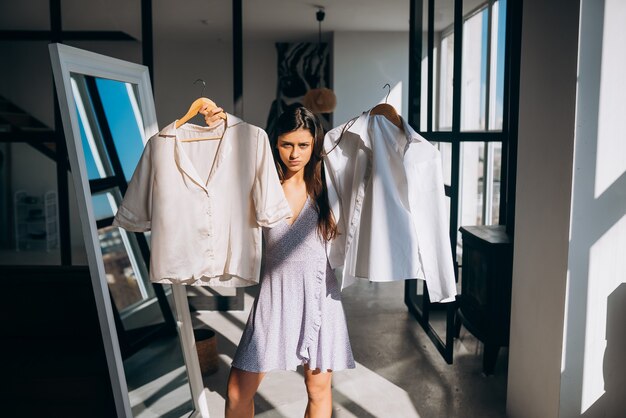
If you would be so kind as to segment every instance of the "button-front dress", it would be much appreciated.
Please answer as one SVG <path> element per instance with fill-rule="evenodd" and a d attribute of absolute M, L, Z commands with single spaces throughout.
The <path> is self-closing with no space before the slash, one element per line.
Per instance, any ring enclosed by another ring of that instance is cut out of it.
<path fill-rule="evenodd" d="M 295 221 L 290 225 L 284 220 L 272 228 L 263 228 L 264 245 L 264 268 L 262 274 L 259 294 L 252 307 L 244 331 L 232 362 L 232 366 L 246 371 L 265 372 L 278 369 L 285 370 L 296 370 L 297 366 L 307 364 L 313 370 L 318 368 L 322 371 L 348 369 L 355 367 L 339 288 L 333 271 L 328 263 L 325 242 L 317 232 L 317 212 L 310 196 Z"/>

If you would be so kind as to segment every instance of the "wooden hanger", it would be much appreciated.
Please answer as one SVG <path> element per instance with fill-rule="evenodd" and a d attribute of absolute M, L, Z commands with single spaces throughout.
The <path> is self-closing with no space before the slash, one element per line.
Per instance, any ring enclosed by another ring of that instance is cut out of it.
<path fill-rule="evenodd" d="M 213 101 L 205 97 L 201 97 L 193 102 L 186 114 L 177 121 L 175 126 L 178 128 L 198 114 L 198 113 L 204 106 L 208 112 L 210 111 L 218 106 Z M 189 138 L 180 140 L 185 142 L 190 141 L 221 139 L 223 136 L 223 132 L 222 135 L 215 137 Z M 218 114 L 219 118 L 223 119 L 225 122 L 224 132 L 227 129 L 227 115 L 223 111 Z M 200 80 L 203 84 L 203 89 L 201 95 L 202 96 L 206 85 L 203 79 L 198 79 L 193 83 L 195 84 Z"/>
<path fill-rule="evenodd" d="M 387 100 L 390 93 L 390 86 L 387 82 L 383 88 L 388 87 L 389 89 L 385 101 L 385 103 L 379 104 L 373 107 L 370 112 L 371 115 L 383 115 L 396 126 L 400 129 L 404 131 L 402 120 L 393 106 L 387 103 Z"/>
<path fill-rule="evenodd" d="M 385 103 L 374 106 L 370 111 L 370 115 L 383 115 L 402 131 L 404 132 L 404 127 L 401 118 L 393 106 L 387 103 L 387 101 L 391 88 L 388 83 L 382 88 L 388 87 L 389 89 L 385 99 Z M 357 120 L 358 116 L 352 119 L 345 124 L 337 141 L 331 148 L 329 151 L 323 151 L 322 156 L 324 157 L 330 154 L 339 144 L 343 138 L 345 132 L 348 131 Z"/>

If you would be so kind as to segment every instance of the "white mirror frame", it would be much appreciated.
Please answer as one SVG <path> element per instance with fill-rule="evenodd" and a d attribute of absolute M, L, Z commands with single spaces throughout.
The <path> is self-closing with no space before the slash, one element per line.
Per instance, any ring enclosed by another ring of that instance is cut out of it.
<path fill-rule="evenodd" d="M 158 132 L 158 127 L 148 67 L 57 43 L 49 45 L 52 66 L 72 174 L 95 299 L 112 388 L 118 417 L 132 417 L 132 413 L 123 365 L 105 273 L 96 225 L 84 153 L 80 134 L 78 116 L 74 110 L 76 106 L 70 82 L 70 74 L 73 73 L 130 83 L 138 86 L 140 104 L 145 134 L 144 143 L 152 136 Z M 194 411 L 190 416 L 208 418 L 209 414 L 207 401 L 208 391 L 203 384 L 196 350 L 186 292 L 183 286 L 172 285 L 178 330 L 194 406 Z"/>

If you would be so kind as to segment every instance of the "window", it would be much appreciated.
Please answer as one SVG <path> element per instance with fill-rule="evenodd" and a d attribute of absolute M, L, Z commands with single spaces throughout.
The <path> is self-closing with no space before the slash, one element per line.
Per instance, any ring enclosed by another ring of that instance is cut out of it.
<path fill-rule="evenodd" d="M 447 195 L 451 198 L 451 231 L 463 225 L 483 225 L 499 223 L 502 142 L 507 138 L 502 133 L 504 74 L 504 49 L 506 0 L 487 1 L 469 8 L 468 2 L 463 2 L 460 86 L 454 86 L 455 44 L 454 0 L 423 0 L 423 22 L 421 42 L 420 96 L 419 117 L 413 115 L 413 126 L 419 127 L 419 132 L 437 146 L 441 151 Z M 432 30 L 428 26 L 428 5 L 434 8 Z M 426 126 L 430 114 L 431 126 Z M 462 250 L 459 243 L 459 261 Z M 459 114 L 455 117 L 455 104 Z M 427 47 L 432 41 L 432 51 Z"/>
<path fill-rule="evenodd" d="M 436 146 L 441 154 L 447 206 L 450 216 L 450 245 L 455 251 L 457 267 L 462 261 L 462 243 L 458 230 L 460 226 L 497 224 L 505 221 L 500 214 L 507 212 L 501 203 L 506 190 L 500 186 L 507 183 L 502 169 L 503 153 L 507 146 L 510 133 L 504 130 L 508 124 L 504 124 L 505 62 L 505 48 L 507 0 L 492 0 L 471 2 L 459 0 L 411 0 L 411 51 L 418 56 L 410 58 L 409 91 L 409 122 L 424 137 Z M 422 325 L 446 360 L 451 362 L 453 337 L 449 333 L 454 316 L 450 306 L 447 314 L 447 327 L 445 343 L 429 322 L 428 303 L 423 303 L 424 297 L 417 284 L 407 281 L 406 304 Z"/>

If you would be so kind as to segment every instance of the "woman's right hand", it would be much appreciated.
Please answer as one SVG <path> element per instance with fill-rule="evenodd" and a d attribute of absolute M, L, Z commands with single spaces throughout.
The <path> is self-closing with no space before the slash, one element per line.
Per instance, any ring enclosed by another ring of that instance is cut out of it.
<path fill-rule="evenodd" d="M 210 127 L 218 123 L 223 118 L 219 115 L 225 111 L 220 107 L 214 107 L 209 110 L 210 105 L 205 105 L 200 109 L 199 113 L 204 115 L 205 123 Z"/>

